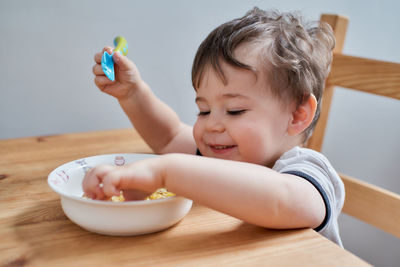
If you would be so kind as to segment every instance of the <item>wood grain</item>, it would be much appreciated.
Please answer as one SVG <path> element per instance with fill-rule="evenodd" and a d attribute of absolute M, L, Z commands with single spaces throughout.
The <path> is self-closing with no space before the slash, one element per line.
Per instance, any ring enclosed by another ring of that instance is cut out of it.
<path fill-rule="evenodd" d="M 371 184 L 362 181 L 347 175 L 341 174 L 341 177 L 345 185 L 346 191 L 346 200 L 343 209 L 344 212 L 385 231 L 400 238 L 400 195 Z"/>
<path fill-rule="evenodd" d="M 292 230 L 284 231 L 270 230 L 251 225 L 234 218 L 202 206 L 195 204 L 187 216 L 178 224 L 164 231 L 147 235 L 128 237 L 114 237 L 95 234 L 82 229 L 70 221 L 63 213 L 58 195 L 50 190 L 47 184 L 47 174 L 61 164 L 80 158 L 99 154 L 112 153 L 147 152 L 151 151 L 134 130 L 129 129 L 39 137 L 0 140 L 0 173 L 6 176 L 0 182 L 0 266 L 150 266 L 154 265 L 173 266 L 252 266 L 256 265 L 283 266 L 293 265 L 322 266 L 367 266 L 368 264 L 310 229 Z"/>
<path fill-rule="evenodd" d="M 400 64 L 396 63 L 351 56 L 339 54 L 335 54 L 330 75 L 327 81 L 327 86 L 338 86 L 360 91 L 393 98 L 400 99 Z"/>

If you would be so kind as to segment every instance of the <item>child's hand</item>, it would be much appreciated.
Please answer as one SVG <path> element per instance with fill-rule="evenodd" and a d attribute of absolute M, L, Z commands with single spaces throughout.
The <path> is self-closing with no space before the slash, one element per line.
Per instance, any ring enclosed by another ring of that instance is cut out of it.
<path fill-rule="evenodd" d="M 118 52 L 114 53 L 113 56 L 115 76 L 115 81 L 112 81 L 107 78 L 104 73 L 101 66 L 101 61 L 104 51 L 106 51 L 110 54 L 113 52 L 111 47 L 105 47 L 102 52 L 95 54 L 94 59 L 96 63 L 93 67 L 93 72 L 95 76 L 94 82 L 100 90 L 115 97 L 120 100 L 125 98 L 129 96 L 133 91 L 141 85 L 142 81 L 138 70 L 134 63 L 124 56 Z"/>
<path fill-rule="evenodd" d="M 158 173 L 157 160 L 151 159 L 147 159 L 130 164 L 125 166 L 119 167 L 108 165 L 102 165 L 92 168 L 86 175 L 82 183 L 84 192 L 89 198 L 102 200 L 107 199 L 113 196 L 119 196 L 122 189 L 127 200 L 142 199 L 146 196 L 143 192 L 149 192 L 148 195 L 157 189 L 163 187 L 163 183 L 161 177 Z"/>

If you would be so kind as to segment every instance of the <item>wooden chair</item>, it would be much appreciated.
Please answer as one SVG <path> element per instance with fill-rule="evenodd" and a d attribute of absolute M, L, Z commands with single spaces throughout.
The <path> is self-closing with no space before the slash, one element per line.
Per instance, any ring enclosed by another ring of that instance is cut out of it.
<path fill-rule="evenodd" d="M 342 50 L 346 33 L 348 22 L 348 18 L 337 15 L 324 15 L 321 16 L 321 20 L 330 24 L 334 32 L 336 39 L 336 46 L 334 50 L 333 62 L 329 76 L 326 82 L 325 90 L 322 101 L 322 108 L 320 118 L 312 136 L 308 142 L 307 147 L 320 151 L 322 146 L 325 129 L 327 122 L 332 98 L 334 91 L 334 86 L 338 86 L 351 89 L 392 98 L 400 99 L 400 64 L 350 56 L 342 54 Z M 341 173 L 340 175 L 345 185 L 346 193 L 346 197 L 343 212 L 348 214 L 400 238 L 400 195 Z"/>

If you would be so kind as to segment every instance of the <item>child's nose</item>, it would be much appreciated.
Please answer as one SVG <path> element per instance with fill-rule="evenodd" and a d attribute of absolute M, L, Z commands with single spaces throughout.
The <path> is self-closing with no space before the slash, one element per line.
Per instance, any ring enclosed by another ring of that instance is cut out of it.
<path fill-rule="evenodd" d="M 212 132 L 223 132 L 225 129 L 225 127 L 223 123 L 219 117 L 211 114 L 210 115 L 207 121 L 206 127 L 207 131 Z"/>

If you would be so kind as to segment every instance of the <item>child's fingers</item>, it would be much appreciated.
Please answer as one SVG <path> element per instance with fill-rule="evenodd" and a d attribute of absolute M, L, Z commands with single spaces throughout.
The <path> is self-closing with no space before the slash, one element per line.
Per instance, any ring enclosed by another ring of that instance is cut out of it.
<path fill-rule="evenodd" d="M 120 181 L 120 174 L 118 170 L 116 168 L 114 171 L 108 172 L 105 176 L 103 180 L 103 189 L 102 187 L 104 194 L 108 197 L 116 196 L 120 195 L 119 183 Z"/>
<path fill-rule="evenodd" d="M 86 174 L 84 179 L 82 183 L 82 187 L 85 193 L 86 194 L 90 197 L 94 199 L 104 199 L 105 195 L 103 191 L 103 180 L 107 173 L 108 173 L 114 169 L 116 167 L 114 167 L 110 165 L 101 165 L 103 166 L 99 166 L 92 169 Z"/>
<path fill-rule="evenodd" d="M 106 52 L 107 52 L 111 55 L 113 51 L 113 48 L 109 46 L 107 46 L 103 48 L 103 53 Z"/>
<path fill-rule="evenodd" d="M 104 199 L 105 197 L 101 187 L 102 187 L 102 183 L 99 183 L 97 179 L 89 178 L 90 179 L 85 178 L 82 185 L 85 195 L 92 199 Z"/>
<path fill-rule="evenodd" d="M 95 64 L 92 69 L 94 75 L 105 75 L 103 70 L 100 64 Z"/>
<path fill-rule="evenodd" d="M 97 63 L 101 63 L 101 60 L 103 55 L 106 50 L 108 52 L 106 53 L 112 54 L 113 51 L 111 47 L 106 46 L 106 47 L 103 48 L 102 52 L 96 53 L 94 57 L 95 62 Z"/>
<path fill-rule="evenodd" d="M 132 61 L 130 61 L 127 57 L 122 55 L 120 52 L 117 52 L 113 54 L 113 60 L 118 66 L 120 70 L 130 70 L 134 68 Z"/>
<path fill-rule="evenodd" d="M 102 91 L 104 91 L 108 85 L 114 84 L 113 83 L 113 81 L 109 80 L 106 76 L 102 75 L 103 76 L 95 76 L 94 81 L 97 87 Z"/>
<path fill-rule="evenodd" d="M 103 52 L 98 52 L 100 53 L 96 53 L 94 57 L 94 61 L 98 64 L 102 63 L 101 62 L 102 56 L 103 56 Z"/>

